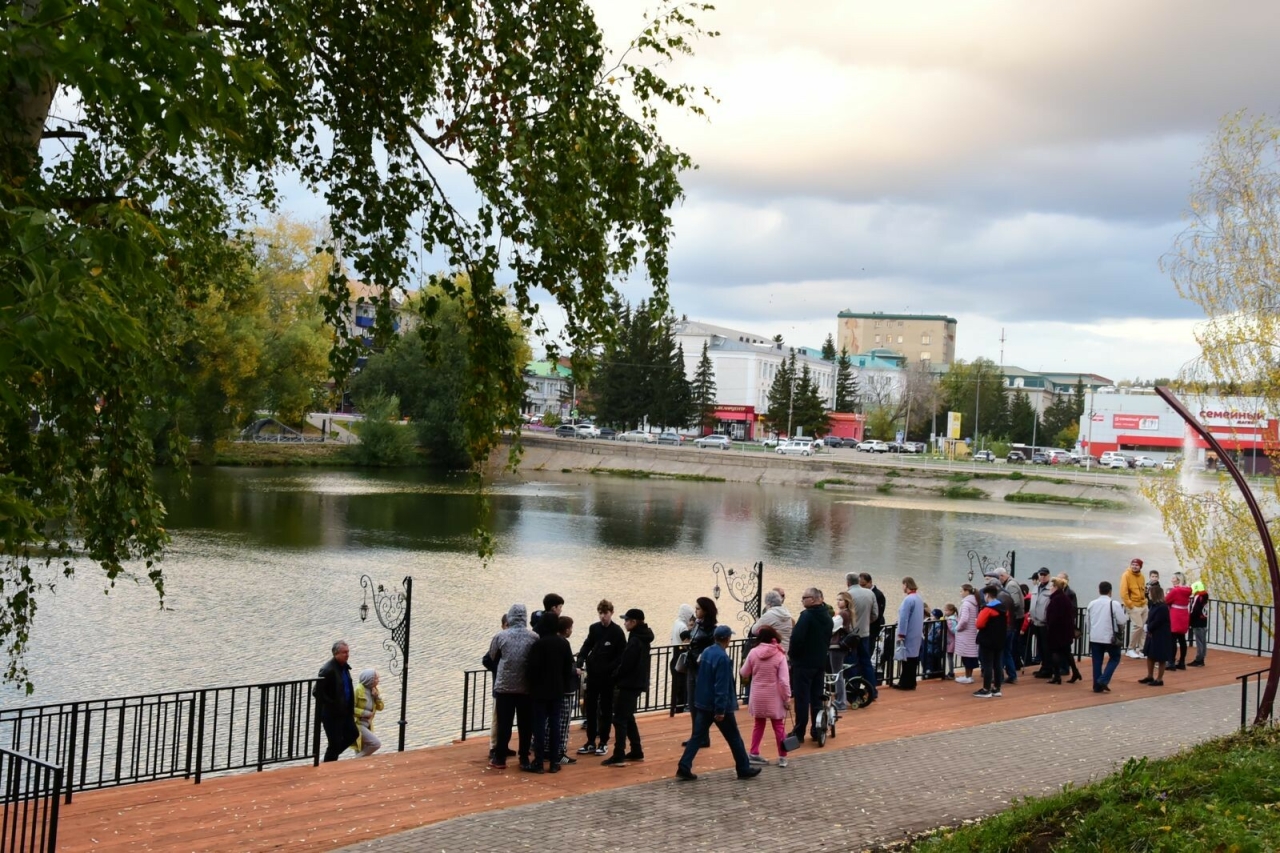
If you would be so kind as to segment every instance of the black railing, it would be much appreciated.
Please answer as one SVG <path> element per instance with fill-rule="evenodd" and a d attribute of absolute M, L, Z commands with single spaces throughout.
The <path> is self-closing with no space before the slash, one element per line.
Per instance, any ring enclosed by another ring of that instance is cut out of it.
<path fill-rule="evenodd" d="M 311 693 L 316 679 L 211 688 L 0 710 L 0 744 L 64 768 L 63 786 L 68 804 L 74 792 L 175 777 L 192 778 L 199 783 L 203 775 L 251 768 L 259 770 L 273 764 L 319 758 L 319 723 Z"/>
<path fill-rule="evenodd" d="M 1274 639 L 1270 633 L 1274 623 L 1274 607 L 1270 605 L 1249 604 L 1240 602 L 1210 600 L 1208 611 L 1208 644 L 1216 647 L 1254 652 L 1258 656 L 1272 652 Z"/>
<path fill-rule="evenodd" d="M 13 750 L 0 748 L 0 801 L 2 808 L 0 819 L 0 853 L 15 853 L 29 851 L 33 853 L 53 853 L 56 848 L 60 793 L 63 783 L 63 771 L 61 767 Z"/>
<path fill-rule="evenodd" d="M 1257 715 L 1260 706 L 1264 683 L 1263 677 L 1269 673 L 1269 668 L 1235 677 L 1241 684 L 1240 717 L 1240 728 L 1244 730 Z M 1249 703 L 1250 687 L 1252 683 L 1253 703 L 1252 714 L 1250 714 Z M 1273 718 L 1267 718 L 1269 722 Z"/>

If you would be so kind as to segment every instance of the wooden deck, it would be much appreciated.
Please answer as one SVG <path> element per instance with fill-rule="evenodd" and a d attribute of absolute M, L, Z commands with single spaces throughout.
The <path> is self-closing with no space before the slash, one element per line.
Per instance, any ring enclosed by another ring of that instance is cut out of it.
<path fill-rule="evenodd" d="M 514 760 L 506 772 L 486 769 L 487 737 L 480 736 L 462 743 L 312 767 L 308 765 L 209 779 L 197 786 L 188 780 L 171 780 L 78 794 L 62 812 L 58 842 L 61 851 L 254 851 L 273 850 L 326 851 L 455 817 L 653 781 L 672 776 L 689 724 L 688 716 L 669 718 L 664 713 L 639 719 L 647 761 L 618 769 L 602 767 L 593 755 L 557 774 L 537 776 L 520 772 Z M 923 681 L 914 693 L 882 689 L 880 701 L 866 709 L 845 713 L 836 740 L 828 740 L 827 750 L 1102 704 L 1231 684 L 1236 676 L 1265 667 L 1266 658 L 1210 650 L 1208 667 L 1167 674 L 1163 689 L 1136 684 L 1145 673 L 1145 661 L 1123 660 L 1108 695 L 1092 693 L 1088 668 L 1079 684 L 1054 686 L 1026 675 L 997 699 L 972 698 L 973 686 Z M 699 753 L 695 771 L 731 768 L 733 762 L 722 740 L 713 732 L 712 748 Z M 792 755 L 800 761 L 819 748 L 808 743 Z M 740 710 L 739 723 L 749 739 L 750 718 Z M 570 738 L 571 749 L 581 744 L 576 726 Z M 761 753 L 772 758 L 773 746 L 766 740 Z M 1238 713 L 1234 702 L 1222 708 L 1225 714 Z"/>

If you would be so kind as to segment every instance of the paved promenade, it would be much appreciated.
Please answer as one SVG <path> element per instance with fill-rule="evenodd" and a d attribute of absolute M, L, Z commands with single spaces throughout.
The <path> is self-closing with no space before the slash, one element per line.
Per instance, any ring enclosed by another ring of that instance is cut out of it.
<path fill-rule="evenodd" d="M 1144 662 L 1123 660 L 1109 694 L 1093 694 L 1087 681 L 1056 687 L 1025 676 L 1000 699 L 975 700 L 970 686 L 928 680 L 911 693 L 883 690 L 881 702 L 847 714 L 825 750 L 806 743 L 788 768 L 769 767 L 761 777 L 744 783 L 733 778 L 731 757 L 717 734 L 698 758 L 696 783 L 677 783 L 671 778 L 689 725 L 688 716 L 646 715 L 639 721 L 649 761 L 619 769 L 604 768 L 594 757 L 551 777 L 486 769 L 487 738 L 312 767 L 295 765 L 262 772 L 208 778 L 199 786 L 180 779 L 81 793 L 62 812 L 59 848 L 68 851 L 333 851 L 372 841 L 366 850 L 486 850 L 545 844 L 535 827 L 554 825 L 553 835 L 583 850 L 724 849 L 801 849 L 852 850 L 865 843 L 1001 809 L 1011 796 L 1042 792 L 1110 770 L 1113 761 L 1139 754 L 1160 755 L 1238 725 L 1238 687 L 1231 687 L 1234 676 L 1262 668 L 1264 659 L 1212 650 L 1209 667 L 1168 674 L 1162 690 L 1138 685 Z M 739 725 L 750 725 L 744 710 Z"/>
<path fill-rule="evenodd" d="M 1168 756 L 1192 744 L 1238 729 L 1237 690 L 1228 686 L 1180 694 L 1154 694 L 1148 698 L 977 726 L 834 751 L 803 750 L 786 769 L 770 765 L 756 780 L 737 780 L 732 769 L 700 774 L 698 782 L 663 781 L 451 820 L 348 848 L 347 852 L 412 853 L 518 849 L 552 844 L 556 849 L 585 851 L 743 850 L 758 851 L 853 851 L 936 827 L 1002 811 L 1015 798 L 1053 793 L 1067 783 L 1079 784 L 1111 772 L 1132 756 Z M 976 705 L 975 717 L 1000 699 Z"/>

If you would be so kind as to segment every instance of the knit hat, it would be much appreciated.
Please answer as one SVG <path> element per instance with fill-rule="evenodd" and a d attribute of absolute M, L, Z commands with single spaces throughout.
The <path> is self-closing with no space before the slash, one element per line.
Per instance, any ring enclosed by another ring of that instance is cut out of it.
<path fill-rule="evenodd" d="M 1141 558 L 1135 558 L 1131 561 L 1131 565 L 1135 565 L 1140 568 L 1145 564 Z"/>
<path fill-rule="evenodd" d="M 1206 588 L 1203 582 L 1199 581 L 1195 581 L 1191 586 L 1193 593 L 1198 594 L 1206 591 Z"/>

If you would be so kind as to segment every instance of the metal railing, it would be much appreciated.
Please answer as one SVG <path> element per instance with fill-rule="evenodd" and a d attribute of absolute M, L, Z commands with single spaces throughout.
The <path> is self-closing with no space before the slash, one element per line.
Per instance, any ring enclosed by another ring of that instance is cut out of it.
<path fill-rule="evenodd" d="M 1275 621 L 1275 609 L 1273 605 L 1263 605 L 1221 600 L 1211 600 L 1206 611 L 1207 623 L 1207 645 L 1217 648 L 1253 653 L 1258 656 L 1271 653 L 1274 642 L 1272 631 Z M 1087 607 L 1078 607 L 1077 612 L 1077 624 L 1079 635 L 1076 639 L 1073 650 L 1075 656 L 1078 660 L 1091 654 Z M 1125 646 L 1129 645 L 1133 625 L 1127 621 L 1124 626 Z"/>
<path fill-rule="evenodd" d="M 0 711 L 0 744 L 63 768 L 62 786 L 69 804 L 74 792 L 176 777 L 192 778 L 198 783 L 205 774 L 251 769 L 262 770 L 266 765 L 310 759 L 319 762 L 319 720 L 311 693 L 317 679 L 221 687 L 45 705 Z"/>
<path fill-rule="evenodd" d="M 61 767 L 11 749 L 0 748 L 0 827 L 0 853 L 17 853 L 21 851 L 35 853 L 53 853 L 56 847 L 59 812 L 59 796 L 63 783 L 63 771 Z"/>
<path fill-rule="evenodd" d="M 1256 717 L 1261 703 L 1261 697 L 1265 683 L 1263 678 L 1269 674 L 1269 669 L 1264 669 L 1241 675 L 1235 678 L 1241 685 L 1240 714 L 1240 726 L 1242 730 L 1248 727 L 1250 721 Z M 1253 701 L 1252 714 L 1250 714 L 1249 702 L 1250 688 L 1252 683 Z"/>

